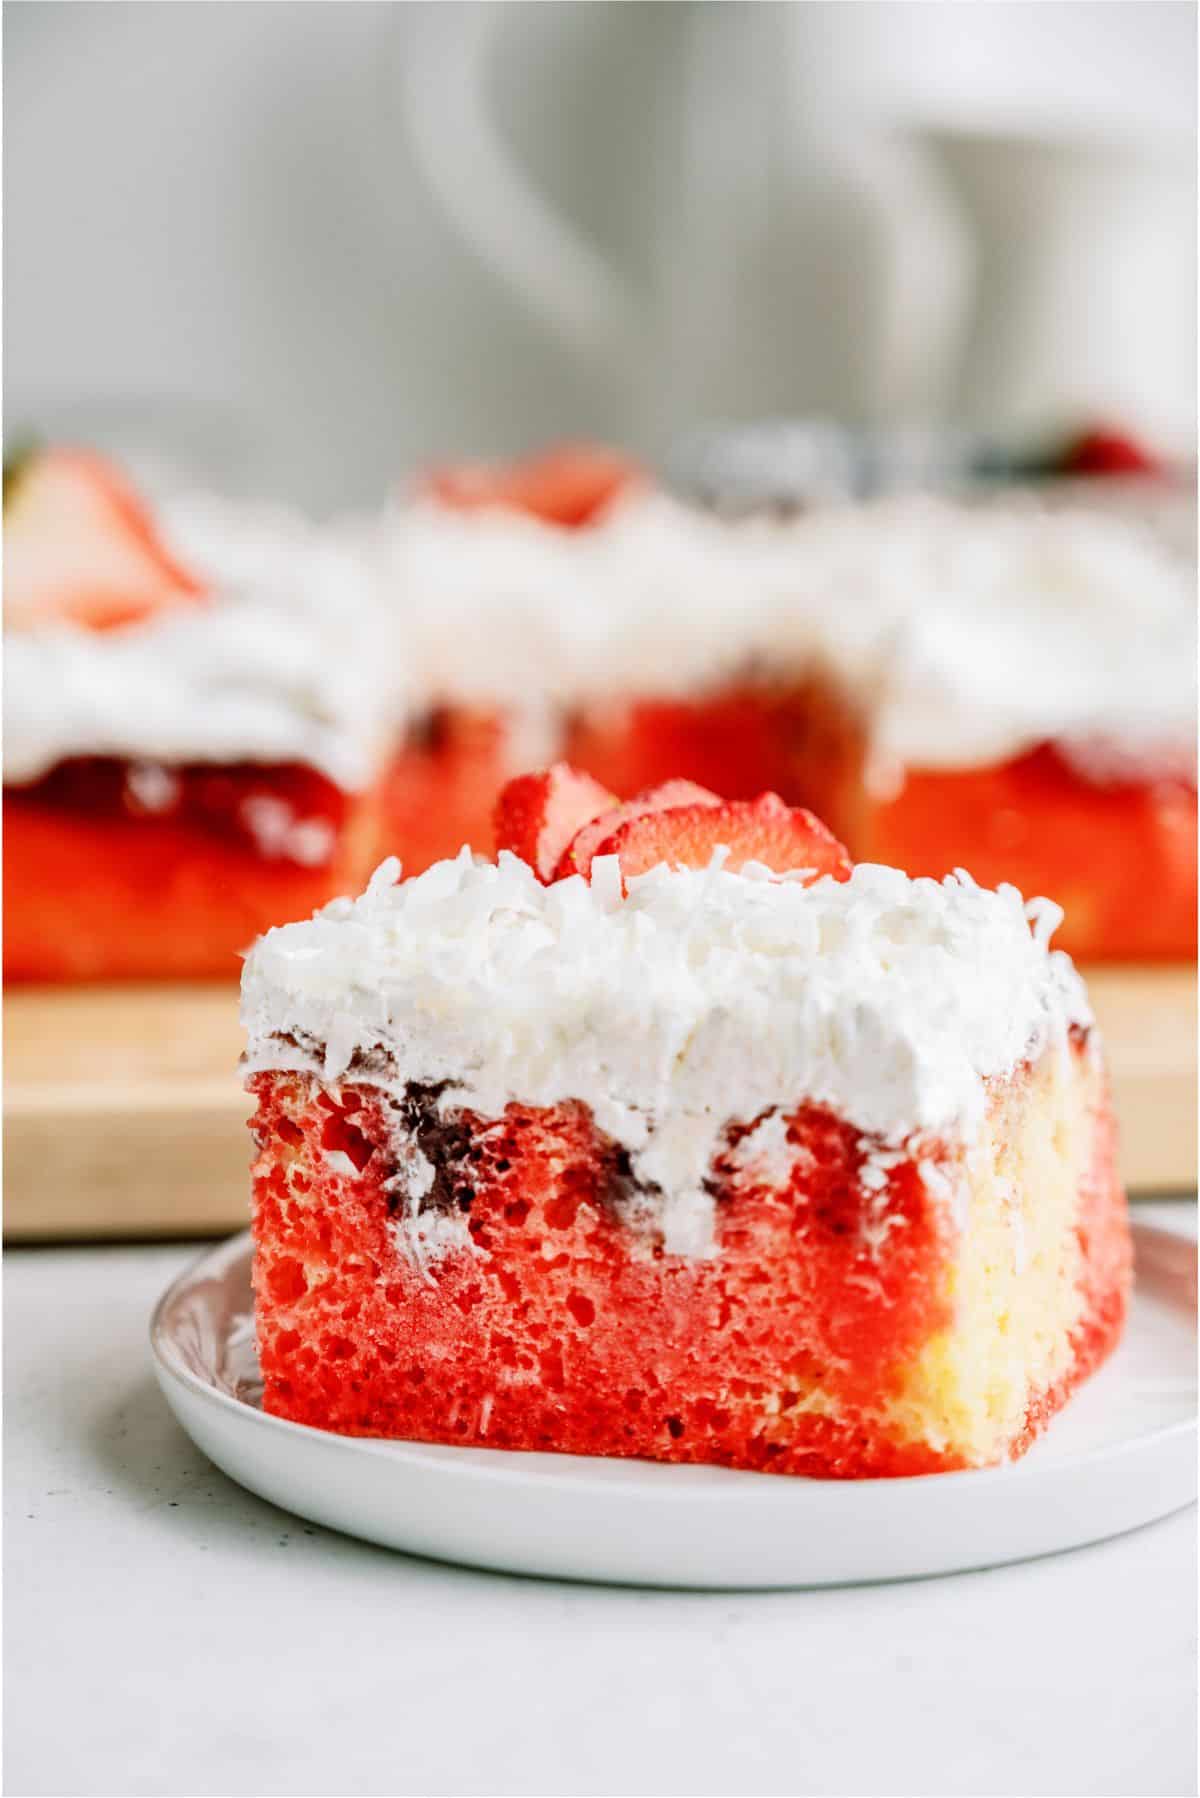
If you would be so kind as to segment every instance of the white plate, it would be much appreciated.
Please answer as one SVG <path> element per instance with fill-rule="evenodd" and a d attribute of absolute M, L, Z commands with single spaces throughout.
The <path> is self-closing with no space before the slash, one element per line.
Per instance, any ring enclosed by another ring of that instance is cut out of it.
<path fill-rule="evenodd" d="M 151 1331 L 157 1377 L 173 1411 L 193 1440 L 223 1470 L 252 1491 L 308 1519 L 393 1548 L 438 1558 L 528 1574 L 652 1585 L 692 1587 L 781 1587 L 886 1580 L 977 1568 L 1067 1549 L 1130 1530 L 1196 1499 L 1196 1252 L 1194 1243 L 1145 1226 L 1135 1226 L 1139 1276 L 1126 1337 L 1116 1355 L 1083 1389 L 1021 1463 L 993 1470 L 844 1483 L 698 1467 L 354 1439 L 294 1424 L 261 1412 L 250 1313 L 250 1243 L 246 1233 L 207 1253 L 169 1288 L 156 1309 Z"/>

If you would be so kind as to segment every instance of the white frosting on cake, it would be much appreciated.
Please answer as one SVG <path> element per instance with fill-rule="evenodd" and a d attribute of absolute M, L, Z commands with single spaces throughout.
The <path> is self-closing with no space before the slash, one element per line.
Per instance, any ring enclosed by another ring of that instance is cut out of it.
<path fill-rule="evenodd" d="M 646 490 L 617 503 L 593 528 L 569 532 L 507 510 L 461 513 L 419 500 L 376 518 L 320 528 L 289 512 L 189 496 L 165 506 L 158 523 L 171 549 L 211 584 L 210 601 L 103 634 L 63 625 L 8 639 L 5 683 L 7 780 L 28 783 L 70 755 L 115 755 L 145 763 L 299 760 L 355 787 L 376 767 L 383 738 L 403 714 L 447 701 L 504 708 L 514 725 L 513 766 L 554 758 L 561 715 L 572 707 L 697 692 L 750 670 L 790 681 L 815 666 L 827 669 L 856 704 L 869 738 L 871 778 L 885 787 L 904 766 L 982 766 L 1052 738 L 1092 780 L 1189 775 L 1194 765 L 1195 611 L 1192 567 L 1147 526 L 1085 508 L 1055 510 L 1026 503 L 972 507 L 918 498 L 824 508 L 793 519 L 723 519 Z"/>
<path fill-rule="evenodd" d="M 460 514 L 422 501 L 395 511 L 381 528 L 378 553 L 383 586 L 399 609 L 418 687 L 433 698 L 520 706 L 536 691 L 564 706 L 641 695 L 689 693 L 750 667 L 789 679 L 816 663 L 837 676 L 861 711 L 876 762 L 915 766 L 974 766 L 1008 758 L 1045 739 L 1104 741 L 1128 769 L 1173 775 L 1194 762 L 1195 617 L 1193 568 L 1148 526 L 1090 508 L 1059 510 L 1027 502 L 974 507 L 918 497 L 824 508 L 793 519 L 723 520 L 651 492 L 628 498 L 591 529 L 570 533 L 503 510 Z"/>
<path fill-rule="evenodd" d="M 154 767 L 191 762 L 297 762 L 321 771 L 347 790 L 362 787 L 374 776 L 385 739 L 400 716 L 403 696 L 391 619 L 380 605 L 374 573 L 359 550 L 289 514 L 191 499 L 166 510 L 159 524 L 174 553 L 211 585 L 203 603 L 184 603 L 124 629 L 97 632 L 59 621 L 33 633 L 11 633 L 5 643 L 5 779 L 14 785 L 33 781 L 70 756 L 116 756 Z"/>
<path fill-rule="evenodd" d="M 693 691 L 741 666 L 766 640 L 740 599 L 757 597 L 748 570 L 737 570 L 729 529 L 716 520 L 655 493 L 618 506 L 593 528 L 575 531 L 552 527 L 520 513 L 495 508 L 463 514 L 424 500 L 396 509 L 383 520 L 376 540 L 381 582 L 404 621 L 405 646 L 418 688 L 432 699 L 524 707 L 541 696 L 566 707 L 584 701 L 641 693 L 670 694 Z"/>
<path fill-rule="evenodd" d="M 799 619 L 797 635 L 834 669 L 864 707 L 874 757 L 904 766 L 968 767 L 1001 760 L 1044 741 L 1106 744 L 1128 769 L 1176 774 L 1193 751 L 1195 707 L 1195 574 L 1151 535 L 1130 522 L 1091 511 L 1047 511 L 1031 507 L 967 509 L 924 500 L 873 508 L 873 529 L 857 541 L 851 515 L 844 512 L 815 524 L 826 560 L 811 621 Z"/>
<path fill-rule="evenodd" d="M 335 901 L 310 920 L 271 930 L 254 946 L 244 971 L 242 1008 L 249 1070 L 296 1067 L 334 1083 L 348 1074 L 402 1094 L 408 1082 L 453 1082 L 440 1103 L 495 1117 L 512 1101 L 545 1107 L 573 1099 L 589 1106 L 600 1129 L 627 1148 L 637 1180 L 653 1187 L 654 1224 L 669 1251 L 703 1255 L 712 1241 L 713 1205 L 704 1183 L 727 1126 L 811 1102 L 826 1105 L 878 1144 L 899 1145 L 928 1134 L 969 1143 L 985 1115 L 987 1080 L 1067 1040 L 1070 1026 L 1091 1022 L 1085 992 L 1069 960 L 1046 944 L 1062 913 L 1046 900 L 1025 905 L 1015 889 L 980 890 L 965 875 L 939 883 L 864 864 L 844 884 L 825 878 L 808 887 L 757 868 L 732 876 L 715 861 L 703 872 L 659 868 L 633 879 L 623 900 L 615 857 L 596 862 L 592 886 L 577 878 L 543 887 L 521 861 L 505 852 L 494 866 L 464 853 L 401 885 L 395 860 L 381 867 L 360 899 Z M 761 1124 L 741 1156 L 775 1166 L 785 1146 Z"/>

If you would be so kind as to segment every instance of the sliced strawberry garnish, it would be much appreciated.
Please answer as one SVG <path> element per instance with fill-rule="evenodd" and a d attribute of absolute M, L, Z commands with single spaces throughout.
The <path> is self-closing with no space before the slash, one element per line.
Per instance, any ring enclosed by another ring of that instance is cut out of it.
<path fill-rule="evenodd" d="M 662 864 L 692 868 L 706 867 L 718 846 L 730 850 L 724 866 L 731 872 L 754 860 L 777 872 L 806 871 L 815 879 L 826 874 L 843 881 L 850 875 L 852 865 L 846 849 L 813 814 L 801 808 L 790 808 L 774 793 L 767 793 L 752 801 L 727 802 L 717 806 L 691 804 L 639 815 L 625 820 L 593 850 L 593 856 L 617 854 L 625 879 Z"/>
<path fill-rule="evenodd" d="M 508 782 L 500 794 L 494 813 L 496 851 L 509 850 L 530 865 L 543 883 L 551 882 L 560 858 L 580 829 L 601 814 L 610 815 L 617 801 L 594 779 L 562 762 L 547 769 L 527 774 Z"/>
<path fill-rule="evenodd" d="M 636 796 L 628 802 L 614 805 L 585 824 L 569 842 L 554 871 L 554 879 L 565 878 L 575 874 L 589 875 L 592 860 L 600 845 L 626 822 L 646 814 L 679 807 L 716 807 L 722 804 L 719 796 L 690 781 L 680 779 L 670 781 Z"/>
<path fill-rule="evenodd" d="M 1061 472 L 1067 475 L 1086 477 L 1153 475 L 1163 473 L 1161 460 L 1129 434 L 1112 429 L 1098 428 L 1084 433 L 1069 446 L 1062 459 Z"/>
<path fill-rule="evenodd" d="M 601 446 L 568 444 L 553 448 L 534 457 L 507 464 L 459 464 L 433 470 L 424 478 L 427 489 L 443 504 L 460 511 L 497 507 L 519 511 L 561 527 L 576 528 L 592 523 L 621 491 L 641 480 L 640 469 L 626 458 Z"/>
<path fill-rule="evenodd" d="M 150 517 L 121 475 L 99 456 L 87 451 L 60 449 L 32 455 L 5 481 L 3 562 L 5 622 L 10 629 L 29 629 L 53 619 L 67 619 L 97 630 L 132 622 L 171 604 L 194 599 L 203 591 L 201 584 L 177 564 L 158 539 Z"/>

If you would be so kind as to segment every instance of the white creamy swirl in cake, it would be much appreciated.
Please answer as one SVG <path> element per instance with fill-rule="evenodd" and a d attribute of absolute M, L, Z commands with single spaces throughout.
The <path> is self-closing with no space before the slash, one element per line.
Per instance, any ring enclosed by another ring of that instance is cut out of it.
<path fill-rule="evenodd" d="M 600 1129 L 628 1150 L 637 1180 L 658 1193 L 663 1240 L 674 1251 L 703 1254 L 712 1232 L 712 1202 L 704 1183 L 726 1126 L 808 1102 L 826 1106 L 877 1143 L 899 1145 L 926 1133 L 968 1143 L 985 1115 L 988 1079 L 1067 1041 L 1072 1025 L 1090 1025 L 1086 995 L 1069 959 L 1046 944 L 1062 913 L 1046 900 L 1025 905 L 1015 888 L 981 891 L 965 875 L 939 883 L 864 864 L 844 884 L 825 878 L 809 886 L 756 869 L 732 876 L 715 863 L 702 871 L 658 869 L 633 879 L 623 900 L 615 857 L 596 861 L 591 886 L 578 878 L 543 887 L 521 861 L 505 852 L 494 866 L 464 853 L 398 885 L 398 863 L 385 863 L 358 900 L 337 900 L 309 920 L 269 931 L 255 946 L 244 970 L 242 1008 L 249 1070 L 299 1068 L 332 1083 L 348 1076 L 402 1095 L 408 1082 L 452 1083 L 441 1104 L 497 1117 L 510 1101 L 545 1107 L 572 1100 L 588 1105 Z"/>
<path fill-rule="evenodd" d="M 316 769 L 349 791 L 366 785 L 377 771 L 382 746 L 402 711 L 402 686 L 393 625 L 379 604 L 376 580 L 360 552 L 286 512 L 241 508 L 194 498 L 165 511 L 159 523 L 173 552 L 212 586 L 204 602 L 179 605 L 141 622 L 102 633 L 59 621 L 32 633 L 11 633 L 5 641 L 5 780 L 16 785 L 34 781 L 71 756 L 114 756 L 154 766 L 201 762 L 299 763 Z"/>

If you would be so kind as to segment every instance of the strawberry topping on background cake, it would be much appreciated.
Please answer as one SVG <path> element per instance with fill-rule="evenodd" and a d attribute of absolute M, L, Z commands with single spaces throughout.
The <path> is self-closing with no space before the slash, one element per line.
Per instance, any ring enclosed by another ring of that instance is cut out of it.
<path fill-rule="evenodd" d="M 620 493 L 641 482 L 641 472 L 631 460 L 599 445 L 564 444 L 529 458 L 505 464 L 461 463 L 434 469 L 424 479 L 429 492 L 444 505 L 463 512 L 493 507 L 523 512 L 546 523 L 567 528 L 580 528 L 594 522 Z"/>
<path fill-rule="evenodd" d="M 1162 475 L 1165 471 L 1163 461 L 1128 432 L 1108 427 L 1098 427 L 1086 431 L 1070 443 L 1056 471 L 1069 476 L 1086 477 L 1149 476 Z"/>
<path fill-rule="evenodd" d="M 159 539 L 149 513 L 119 471 L 93 452 L 65 448 L 33 453 L 6 474 L 4 486 L 4 579 L 5 625 L 11 629 L 31 629 L 58 618 L 98 631 L 134 622 L 182 601 L 195 601 L 205 592 L 202 584 L 177 563 Z"/>

